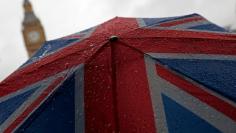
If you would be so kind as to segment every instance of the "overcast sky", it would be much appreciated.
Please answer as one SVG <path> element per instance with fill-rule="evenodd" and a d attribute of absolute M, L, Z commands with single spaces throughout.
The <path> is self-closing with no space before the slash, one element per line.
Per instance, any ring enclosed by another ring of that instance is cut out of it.
<path fill-rule="evenodd" d="M 211 21 L 219 25 L 224 26 L 234 24 L 236 25 L 236 0 L 31 0 L 35 13 L 40 19 L 45 29 L 46 35 L 48 40 L 58 38 L 90 27 L 112 18 L 115 16 L 138 17 L 162 17 L 199 13 Z M 21 24 L 23 17 L 23 10 L 22 6 L 23 0 L 0 0 L 0 72 L 0 81 L 2 80 L 20 66 L 21 64 L 27 60 L 27 56 L 21 32 Z"/>

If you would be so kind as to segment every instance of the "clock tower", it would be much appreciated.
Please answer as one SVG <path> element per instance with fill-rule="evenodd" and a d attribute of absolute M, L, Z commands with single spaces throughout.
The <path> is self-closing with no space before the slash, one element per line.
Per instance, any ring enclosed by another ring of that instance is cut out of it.
<path fill-rule="evenodd" d="M 36 17 L 33 11 L 31 3 L 30 4 L 29 0 L 24 0 L 23 7 L 24 5 L 24 19 L 22 25 L 22 31 L 26 48 L 29 56 L 30 57 L 37 51 L 46 40 L 46 39 L 43 27 L 42 26 L 39 19 Z"/>

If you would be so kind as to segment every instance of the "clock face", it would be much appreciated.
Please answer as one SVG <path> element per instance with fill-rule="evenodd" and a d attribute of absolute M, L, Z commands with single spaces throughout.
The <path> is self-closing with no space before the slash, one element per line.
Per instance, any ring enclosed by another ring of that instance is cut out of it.
<path fill-rule="evenodd" d="M 27 36 L 28 38 L 31 43 L 35 43 L 39 41 L 40 37 L 40 33 L 36 31 L 33 31 L 29 32 Z"/>

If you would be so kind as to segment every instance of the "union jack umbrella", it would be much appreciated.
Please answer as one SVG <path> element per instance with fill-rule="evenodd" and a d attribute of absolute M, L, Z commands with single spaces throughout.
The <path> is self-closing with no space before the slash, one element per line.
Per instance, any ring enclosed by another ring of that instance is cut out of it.
<path fill-rule="evenodd" d="M 102 24 L 81 32 L 58 39 L 46 42 L 36 54 L 0 84 L 0 132 L 7 133 L 14 132 L 37 133 L 81 133 L 86 132 L 103 133 L 116 132 L 127 133 L 131 132 L 150 133 L 162 132 L 167 133 L 216 133 L 220 132 L 229 133 L 236 133 L 236 35 L 231 34 L 197 14 L 166 18 L 125 18 L 117 17 Z"/>

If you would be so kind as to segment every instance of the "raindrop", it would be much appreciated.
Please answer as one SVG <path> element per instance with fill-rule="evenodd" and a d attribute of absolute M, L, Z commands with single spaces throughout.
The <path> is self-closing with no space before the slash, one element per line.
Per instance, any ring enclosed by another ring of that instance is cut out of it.
<path fill-rule="evenodd" d="M 104 126 L 108 127 L 111 127 L 111 123 L 109 123 Z"/>
<path fill-rule="evenodd" d="M 79 113 L 79 116 L 83 116 L 83 113 Z"/>
<path fill-rule="evenodd" d="M 69 63 L 65 63 L 65 67 L 68 68 L 70 64 Z"/>
<path fill-rule="evenodd" d="M 103 100 L 106 100 L 107 99 L 105 95 L 103 98 Z"/>
<path fill-rule="evenodd" d="M 94 118 L 93 116 L 92 121 L 95 121 L 95 117 Z"/>
<path fill-rule="evenodd" d="M 96 98 L 95 101 L 98 102 L 99 100 L 99 98 Z"/>

